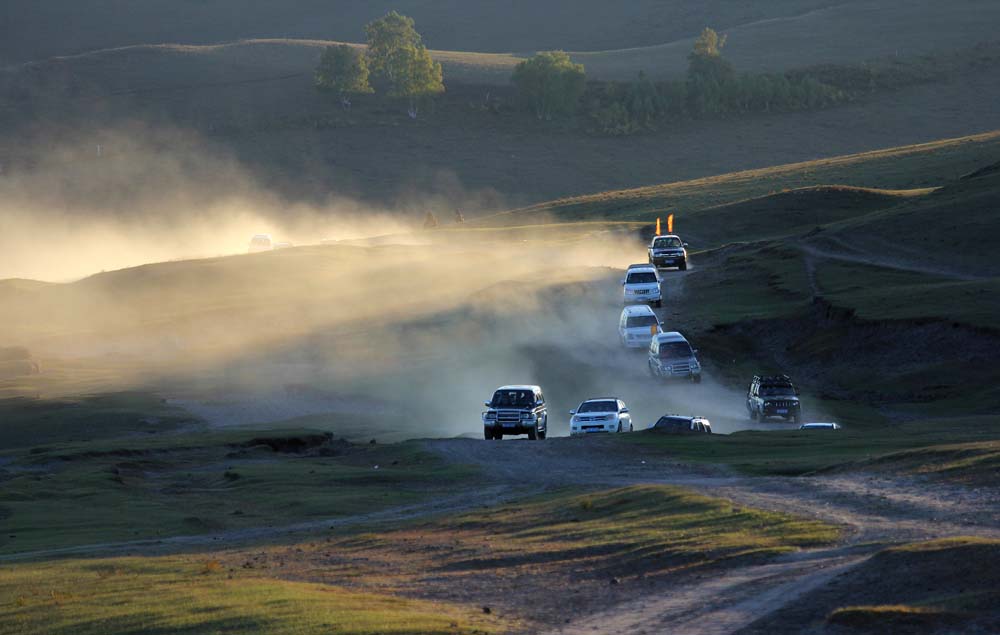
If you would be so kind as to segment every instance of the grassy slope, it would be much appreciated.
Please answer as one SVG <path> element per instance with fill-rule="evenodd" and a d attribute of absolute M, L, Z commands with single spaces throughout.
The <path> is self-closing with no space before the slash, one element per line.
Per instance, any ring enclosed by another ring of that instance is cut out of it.
<path fill-rule="evenodd" d="M 496 621 L 468 610 L 447 605 L 358 592 L 330 586 L 280 580 L 244 571 L 227 572 L 215 561 L 190 557 L 53 561 L 20 565 L 5 565 L 0 575 L 0 634 L 78 634 L 111 635 L 130 633 L 181 633 L 196 635 L 225 632 L 260 632 L 302 635 L 334 632 L 352 635 L 396 634 L 493 633 Z"/>
<path fill-rule="evenodd" d="M 532 554 L 543 554 L 547 561 L 597 560 L 598 568 L 633 575 L 686 568 L 718 565 L 731 558 L 773 555 L 800 548 L 827 544 L 837 540 L 839 530 L 819 522 L 751 508 L 735 510 L 728 501 L 694 494 L 677 487 L 646 485 L 591 493 L 563 495 L 460 516 L 438 524 L 441 530 L 491 534 L 497 539 L 489 556 L 469 558 L 453 565 L 458 568 L 488 568 L 526 559 Z M 375 540 L 391 540 L 391 536 L 380 536 Z"/>
<path fill-rule="evenodd" d="M 473 477 L 469 469 L 450 467 L 412 445 L 353 446 L 326 438 L 316 431 L 242 429 L 218 432 L 194 431 L 171 434 L 131 436 L 111 419 L 108 431 L 121 436 L 74 443 L 72 439 L 82 433 L 67 431 L 62 442 L 3 452 L 0 470 L 0 518 L 4 518 L 5 532 L 0 538 L 0 553 L 13 553 L 88 544 L 220 532 L 250 527 L 277 526 L 361 513 L 418 501 L 427 496 L 442 495 L 453 480 Z M 53 403 L 48 415 L 35 406 L 35 425 L 51 436 L 68 428 L 59 421 L 64 409 Z M 99 430 L 109 411 L 84 403 L 75 407 L 86 412 L 74 421 Z"/>
<path fill-rule="evenodd" d="M 838 184 L 856 187 L 895 190 L 935 187 L 972 171 L 990 162 L 1000 148 L 1000 131 L 977 135 L 745 171 L 698 179 L 562 199 L 482 218 L 480 222 L 488 225 L 505 224 L 517 225 L 541 219 L 548 220 L 574 221 L 590 219 L 649 221 L 668 212 L 675 212 L 679 230 L 689 234 L 689 225 L 696 235 L 708 225 L 717 226 L 716 240 L 707 244 L 718 244 L 724 229 L 728 242 L 740 236 L 739 230 L 751 224 L 760 228 L 764 224 L 745 219 L 745 225 L 733 231 L 726 225 L 719 227 L 713 207 L 800 188 Z M 847 204 L 852 207 L 859 201 L 868 210 L 870 203 L 856 200 L 866 198 L 865 193 L 847 190 Z M 870 197 L 905 195 L 905 192 L 870 192 Z M 819 216 L 810 222 L 816 224 L 838 219 Z M 705 222 L 699 227 L 696 217 L 702 214 Z M 826 211 L 826 206 L 817 206 L 814 212 Z M 819 190 L 819 196 L 830 190 Z"/>
<path fill-rule="evenodd" d="M 588 601 L 619 602 L 635 595 L 634 583 L 660 576 L 707 575 L 740 562 L 764 559 L 786 552 L 835 542 L 841 533 L 837 527 L 784 514 L 734 506 L 728 501 L 694 494 L 683 488 L 649 485 L 595 491 L 563 490 L 500 506 L 375 531 L 276 546 L 253 554 L 238 551 L 222 557 L 230 566 L 245 562 L 290 578 L 333 583 L 349 579 L 361 589 L 420 597 L 460 598 L 497 607 L 504 613 L 535 615 L 587 606 Z M 608 586 L 609 577 L 616 577 L 624 584 Z M 553 588 L 572 589 L 567 593 L 551 594 Z"/>
<path fill-rule="evenodd" d="M 714 435 L 710 437 L 685 437 L 647 433 L 628 437 L 627 442 L 660 448 L 679 458 L 690 461 L 728 464 L 745 473 L 760 475 L 801 475 L 841 467 L 848 469 L 894 469 L 970 482 L 986 482 L 995 477 L 997 416 L 959 417 L 901 423 L 890 426 L 850 425 L 838 432 L 810 431 L 746 431 L 728 435 Z M 968 446 L 950 446 L 963 441 L 969 442 Z M 921 460 L 926 460 L 925 470 L 920 467 Z"/>
<path fill-rule="evenodd" d="M 898 546 L 881 552 L 837 578 L 831 583 L 740 631 L 740 635 L 776 635 L 806 631 L 822 635 L 846 632 L 864 634 L 871 633 L 994 632 L 1000 625 L 1000 596 L 997 591 L 1000 586 L 1000 541 L 969 538 L 955 538 Z"/>
<path fill-rule="evenodd" d="M 456 80 L 505 84 L 515 57 L 457 51 L 523 52 L 553 49 L 584 51 L 574 57 L 586 65 L 591 77 L 609 79 L 633 78 L 640 69 L 656 77 L 682 74 L 693 39 L 706 24 L 730 33 L 729 55 L 740 69 L 773 71 L 821 63 L 853 63 L 879 56 L 916 56 L 964 47 L 977 42 L 994 39 L 990 17 L 1000 17 L 1000 9 L 972 0 L 959 0 L 944 6 L 930 0 L 889 0 L 874 7 L 844 2 L 774 0 L 749 6 L 732 0 L 696 6 L 675 1 L 667 4 L 639 0 L 611 5 L 594 0 L 573 3 L 571 10 L 566 0 L 525 3 L 513 14 L 488 5 L 452 2 L 447 6 L 416 3 L 392 4 L 392 8 L 414 16 L 430 47 L 452 51 L 439 54 Z M 148 3 L 123 20 L 96 20 L 113 2 L 75 17 L 77 41 L 62 39 L 54 43 L 38 37 L 25 41 L 6 41 L 0 55 L 25 60 L 89 50 L 167 42 L 206 43 L 255 37 L 284 38 L 285 56 L 311 56 L 307 49 L 326 39 L 360 41 L 364 22 L 386 12 L 377 5 L 340 6 L 336 3 L 313 6 L 301 1 L 277 15 L 265 5 L 243 12 L 243 24 L 234 24 L 216 3 L 200 10 L 204 15 L 177 25 L 158 3 Z M 23 25 L 14 31 L 27 35 L 40 27 L 34 4 L 12 12 L 12 18 Z M 246 50 L 241 62 L 245 67 L 263 59 L 258 51 Z M 161 48 L 159 53 L 195 52 L 195 47 Z M 135 23 L 127 34 L 114 32 L 111 25 Z M 48 8 L 67 19 L 74 7 Z M 336 9 L 336 19 L 323 20 L 318 15 Z M 273 51 L 274 41 L 256 42 Z M 81 21 L 98 21 L 90 28 L 81 27 Z M 133 49 L 121 52 L 127 57 L 142 51 Z M 879 26 L 889 23 L 895 26 L 889 33 Z M 253 41 L 240 48 L 257 46 Z M 307 22 L 323 28 L 303 26 Z M 807 41 L 799 34 L 810 33 Z"/>

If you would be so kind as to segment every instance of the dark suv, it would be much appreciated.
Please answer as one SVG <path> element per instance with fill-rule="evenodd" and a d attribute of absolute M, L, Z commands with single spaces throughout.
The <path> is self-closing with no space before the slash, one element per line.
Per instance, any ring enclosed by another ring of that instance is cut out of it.
<path fill-rule="evenodd" d="M 759 422 L 763 421 L 768 417 L 779 417 L 797 424 L 801 418 L 801 405 L 798 397 L 799 392 L 787 375 L 776 375 L 768 376 L 754 375 L 748 390 L 746 406 L 751 419 Z"/>
<path fill-rule="evenodd" d="M 500 440 L 505 435 L 516 435 L 527 434 L 530 440 L 545 439 L 547 431 L 547 411 L 543 394 L 539 386 L 529 385 L 511 385 L 498 388 L 490 401 L 483 403 L 488 409 L 481 414 L 484 427 L 484 439 L 489 440 Z"/>
<path fill-rule="evenodd" d="M 666 415 L 661 417 L 650 429 L 654 432 L 672 434 L 712 434 L 711 423 L 703 417 L 694 416 Z"/>

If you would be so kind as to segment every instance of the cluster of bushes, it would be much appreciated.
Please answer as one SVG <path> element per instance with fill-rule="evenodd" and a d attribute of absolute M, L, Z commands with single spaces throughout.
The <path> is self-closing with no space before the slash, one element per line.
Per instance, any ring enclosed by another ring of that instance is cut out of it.
<path fill-rule="evenodd" d="M 441 65 L 433 60 L 415 28 L 413 19 L 393 11 L 365 26 L 367 45 L 365 51 L 346 45 L 328 46 L 322 54 L 314 75 L 314 83 L 317 89 L 338 94 L 345 109 L 350 107 L 352 95 L 380 92 L 392 97 L 407 99 L 409 116 L 416 119 L 420 102 L 444 91 L 443 77 Z"/>
<path fill-rule="evenodd" d="M 641 72 L 636 82 L 592 84 L 583 99 L 584 112 L 589 118 L 592 130 L 603 134 L 626 135 L 654 129 L 664 123 L 686 117 L 695 118 L 750 113 L 817 109 L 843 102 L 850 98 L 849 93 L 805 73 L 761 74 L 737 74 L 730 63 L 720 54 L 726 40 L 710 29 L 704 29 L 689 57 L 689 67 L 686 79 L 653 83 Z"/>

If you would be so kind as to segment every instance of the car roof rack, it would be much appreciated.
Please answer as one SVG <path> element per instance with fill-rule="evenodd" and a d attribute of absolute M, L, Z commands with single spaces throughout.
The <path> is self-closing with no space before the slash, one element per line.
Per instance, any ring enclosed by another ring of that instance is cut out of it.
<path fill-rule="evenodd" d="M 779 374 L 775 375 L 757 375 L 754 377 L 762 383 L 786 383 L 791 384 L 792 382 L 791 378 L 786 374 Z"/>

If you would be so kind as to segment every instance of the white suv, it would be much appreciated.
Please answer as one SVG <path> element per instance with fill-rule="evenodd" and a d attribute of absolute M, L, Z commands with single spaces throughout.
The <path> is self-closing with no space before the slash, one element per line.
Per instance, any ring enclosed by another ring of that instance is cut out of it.
<path fill-rule="evenodd" d="M 570 432 L 572 436 L 596 433 L 632 432 L 633 428 L 631 417 L 628 409 L 622 400 L 614 398 L 587 399 L 576 409 L 570 411 Z"/>
<path fill-rule="evenodd" d="M 619 324 L 619 334 L 622 345 L 629 348 L 648 348 L 654 335 L 662 331 L 658 318 L 651 308 L 647 305 L 631 305 L 625 307 L 621 314 Z"/>
<path fill-rule="evenodd" d="M 672 378 L 686 378 L 698 384 L 701 380 L 701 366 L 696 357 L 697 350 L 693 349 L 683 335 L 678 332 L 669 332 L 659 334 L 652 339 L 649 350 L 648 359 L 649 372 L 653 377 Z"/>
<path fill-rule="evenodd" d="M 654 265 L 646 264 L 630 265 L 622 282 L 624 290 L 624 304 L 639 303 L 651 304 L 659 308 L 662 302 L 660 286 L 661 280 L 657 269 Z"/>

